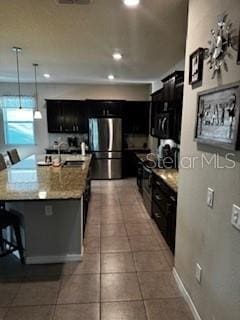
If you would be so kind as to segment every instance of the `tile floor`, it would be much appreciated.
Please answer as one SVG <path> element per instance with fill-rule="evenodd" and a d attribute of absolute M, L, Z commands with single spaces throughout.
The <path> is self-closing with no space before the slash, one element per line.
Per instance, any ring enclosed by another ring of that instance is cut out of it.
<path fill-rule="evenodd" d="M 135 179 L 116 181 L 94 181 L 86 231 L 84 260 L 80 263 L 73 263 L 49 265 L 22 266 L 12 257 L 3 258 L 0 262 L 0 320 L 121 320 L 193 320 L 191 314 L 178 289 L 171 273 L 174 259 L 154 223 L 149 217 L 143 205 L 141 197 L 138 192 Z"/>

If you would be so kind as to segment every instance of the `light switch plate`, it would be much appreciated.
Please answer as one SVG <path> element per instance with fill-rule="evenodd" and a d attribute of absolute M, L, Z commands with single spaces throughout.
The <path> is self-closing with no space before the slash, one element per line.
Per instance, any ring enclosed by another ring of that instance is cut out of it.
<path fill-rule="evenodd" d="M 210 188 L 208 188 L 207 199 L 207 205 L 211 208 L 213 208 L 214 202 L 214 190 Z"/>
<path fill-rule="evenodd" d="M 240 230 L 240 207 L 236 206 L 238 205 L 233 204 L 232 210 L 232 214 L 231 221 L 232 225 L 239 230 Z"/>

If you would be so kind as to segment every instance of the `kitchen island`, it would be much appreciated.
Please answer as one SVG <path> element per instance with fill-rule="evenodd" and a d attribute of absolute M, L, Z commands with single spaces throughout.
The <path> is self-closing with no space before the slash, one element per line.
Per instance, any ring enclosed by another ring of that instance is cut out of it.
<path fill-rule="evenodd" d="M 0 200 L 6 202 L 7 209 L 12 210 L 16 210 L 20 216 L 22 223 L 22 233 L 25 251 L 25 255 L 26 263 L 57 263 L 69 261 L 80 261 L 83 253 L 84 201 L 84 195 L 89 177 L 91 158 L 90 154 L 86 156 L 74 155 L 61 155 L 62 164 L 66 161 L 82 161 L 82 165 L 78 166 L 62 166 L 57 167 L 38 165 L 44 163 L 45 155 L 41 155 L 37 156 L 33 155 L 6 169 L 0 172 Z"/>

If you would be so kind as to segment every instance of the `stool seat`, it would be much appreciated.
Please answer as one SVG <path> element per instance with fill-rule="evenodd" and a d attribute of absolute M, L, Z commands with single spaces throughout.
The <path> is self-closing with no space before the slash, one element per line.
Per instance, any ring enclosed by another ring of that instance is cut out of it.
<path fill-rule="evenodd" d="M 1 209 L 0 212 L 0 244 L 1 250 L 0 257 L 6 256 L 7 255 L 15 251 L 19 251 L 20 259 L 22 264 L 24 264 L 25 263 L 23 246 L 22 243 L 20 228 L 20 218 L 15 214 L 11 212 Z M 8 227 L 12 227 L 15 233 L 16 240 L 16 244 L 7 240 L 3 238 L 3 229 L 7 228 Z M 7 244 L 7 249 L 6 247 Z"/>

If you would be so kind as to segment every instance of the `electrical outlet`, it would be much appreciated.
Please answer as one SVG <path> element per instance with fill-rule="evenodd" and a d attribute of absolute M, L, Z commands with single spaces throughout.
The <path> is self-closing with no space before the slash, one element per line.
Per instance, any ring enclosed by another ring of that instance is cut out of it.
<path fill-rule="evenodd" d="M 196 267 L 195 276 L 198 282 L 201 283 L 202 273 L 202 268 L 201 267 L 197 262 Z"/>
<path fill-rule="evenodd" d="M 234 204 L 232 208 L 232 213 L 231 222 L 233 226 L 239 230 L 240 230 L 240 207 L 238 207 L 238 206 Z"/>
<path fill-rule="evenodd" d="M 208 188 L 207 199 L 207 205 L 211 208 L 213 208 L 214 202 L 214 190 L 210 188 Z"/>
<path fill-rule="evenodd" d="M 46 205 L 45 208 L 45 215 L 48 216 L 52 216 L 53 214 L 52 206 L 50 205 Z"/>

